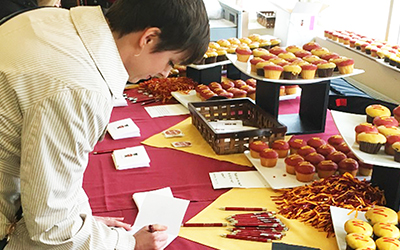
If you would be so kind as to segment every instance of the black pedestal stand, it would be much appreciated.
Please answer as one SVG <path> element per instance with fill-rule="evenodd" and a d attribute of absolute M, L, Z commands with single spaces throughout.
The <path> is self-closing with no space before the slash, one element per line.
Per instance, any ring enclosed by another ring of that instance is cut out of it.
<path fill-rule="evenodd" d="M 398 211 L 400 207 L 400 168 L 393 168 L 381 166 L 374 166 L 372 175 L 371 179 L 371 183 L 373 186 L 377 186 L 382 190 L 384 190 L 385 197 L 387 202 L 386 206 Z"/>
<path fill-rule="evenodd" d="M 265 81 L 257 80 L 256 97 L 256 104 L 261 107 L 261 108 L 275 117 L 282 123 L 286 125 L 288 129 L 287 134 L 302 134 L 319 133 L 324 132 L 325 128 L 326 116 L 327 111 L 330 80 L 307 84 L 303 84 L 299 85 L 302 90 L 300 104 L 300 109 L 298 114 L 278 115 L 279 107 L 279 98 L 280 86 L 283 85 L 278 83 Z"/>
<path fill-rule="evenodd" d="M 186 74 L 187 77 L 191 78 L 198 83 L 207 85 L 212 82 L 221 82 L 221 77 L 222 65 L 212 67 L 203 69 L 198 69 L 190 67 L 187 67 Z"/>

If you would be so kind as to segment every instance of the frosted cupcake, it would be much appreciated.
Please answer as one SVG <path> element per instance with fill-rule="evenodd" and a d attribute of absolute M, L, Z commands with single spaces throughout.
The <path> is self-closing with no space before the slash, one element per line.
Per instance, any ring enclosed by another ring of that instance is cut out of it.
<path fill-rule="evenodd" d="M 360 151 L 362 151 L 371 154 L 377 154 L 382 146 L 386 143 L 386 139 L 387 140 L 385 136 L 379 133 L 367 133 L 363 132 L 358 135 L 357 138 L 358 141 L 360 146 L 359 147 Z"/>

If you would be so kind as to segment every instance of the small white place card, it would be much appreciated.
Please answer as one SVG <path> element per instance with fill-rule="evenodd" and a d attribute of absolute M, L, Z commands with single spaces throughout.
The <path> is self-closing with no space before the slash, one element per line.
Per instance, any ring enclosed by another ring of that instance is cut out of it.
<path fill-rule="evenodd" d="M 161 195 L 169 197 L 173 197 L 172 191 L 170 187 L 165 187 L 165 188 L 154 190 L 142 192 L 138 192 L 133 194 L 132 197 L 138 209 L 139 211 L 147 195 L 151 193 L 154 194 Z"/>
<path fill-rule="evenodd" d="M 112 100 L 113 102 L 113 107 L 121 107 L 128 106 L 127 100 L 122 96 L 120 97 L 116 97 Z"/>
<path fill-rule="evenodd" d="M 133 168 L 145 167 L 149 167 L 150 159 L 144 147 L 145 146 L 138 146 L 134 147 L 131 147 L 123 149 L 113 151 L 112 156 L 115 166 L 117 170 L 121 170 Z"/>
<path fill-rule="evenodd" d="M 189 110 L 184 107 L 180 104 L 171 104 L 167 105 L 160 105 L 148 107 L 145 107 L 145 109 L 150 116 L 151 118 L 167 116 L 174 116 L 178 115 L 189 114 Z"/>
<path fill-rule="evenodd" d="M 260 175 L 258 171 L 240 171 L 236 172 L 224 171 L 222 172 L 215 172 L 209 173 L 210 178 L 214 189 L 231 188 L 259 188 L 270 187 L 263 177 Z"/>
<path fill-rule="evenodd" d="M 107 127 L 107 130 L 113 139 L 116 140 L 125 138 L 140 137 L 140 131 L 139 127 L 135 124 L 131 118 L 126 118 L 128 119 L 125 119 L 109 123 Z"/>

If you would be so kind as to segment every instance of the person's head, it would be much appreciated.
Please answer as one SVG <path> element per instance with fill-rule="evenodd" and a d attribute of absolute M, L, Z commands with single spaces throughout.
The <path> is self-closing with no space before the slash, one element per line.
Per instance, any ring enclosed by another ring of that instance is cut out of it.
<path fill-rule="evenodd" d="M 167 71 L 171 70 L 171 63 L 187 65 L 201 59 L 206 51 L 209 41 L 209 22 L 203 0 L 117 0 L 105 14 L 115 39 L 124 64 L 128 71 L 131 78 L 133 77 L 137 80 L 147 78 L 156 74 L 161 73 L 165 76 Z"/>

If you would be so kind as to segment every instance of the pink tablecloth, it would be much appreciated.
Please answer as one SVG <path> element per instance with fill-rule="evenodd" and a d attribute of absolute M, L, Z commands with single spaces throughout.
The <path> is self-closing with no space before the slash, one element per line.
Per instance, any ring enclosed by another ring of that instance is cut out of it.
<path fill-rule="evenodd" d="M 94 215 L 124 216 L 127 223 L 133 223 L 137 213 L 137 209 L 131 197 L 133 193 L 168 187 L 170 186 L 175 197 L 191 200 L 191 202 L 184 220 L 188 220 L 203 209 L 228 189 L 213 190 L 208 173 L 218 171 L 249 171 L 248 167 L 240 166 L 178 151 L 172 149 L 156 148 L 145 146 L 151 160 L 150 167 L 118 171 L 114 167 L 110 154 L 90 155 L 88 167 L 85 173 L 84 184 Z M 127 118 L 132 118 L 141 130 L 141 137 L 129 139 L 114 140 L 107 134 L 104 140 L 96 145 L 95 151 L 140 145 L 141 141 L 172 126 L 188 117 L 187 115 L 169 117 L 151 118 L 140 104 L 133 104 L 129 103 L 129 107 L 121 107 L 115 108 L 112 114 L 111 121 Z M 167 249 L 211 249 L 206 247 L 178 237 Z M 309 138 L 315 135 L 325 139 L 338 132 L 328 111 L 326 133 L 320 134 L 295 136 L 301 138 Z M 285 114 L 298 112 L 299 98 L 293 100 L 281 101 L 280 106 L 280 113 Z M 128 96 L 139 96 L 135 90 L 127 90 Z"/>

